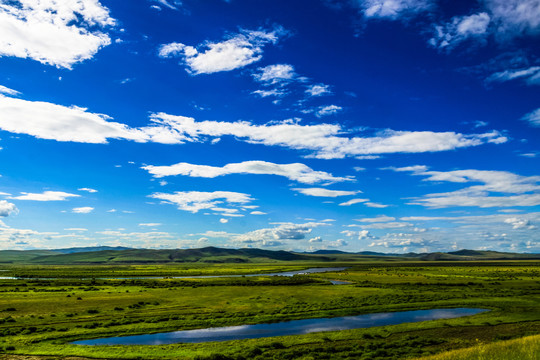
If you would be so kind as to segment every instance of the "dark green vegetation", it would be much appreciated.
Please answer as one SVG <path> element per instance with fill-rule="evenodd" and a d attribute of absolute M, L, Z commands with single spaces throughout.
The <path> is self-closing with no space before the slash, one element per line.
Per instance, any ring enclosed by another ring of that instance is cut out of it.
<path fill-rule="evenodd" d="M 25 280 L 0 280 L 0 348 L 6 358 L 15 358 L 22 355 L 119 359 L 377 359 L 408 359 L 476 345 L 480 342 L 486 344 L 540 333 L 540 261 L 435 262 L 415 261 L 398 262 L 391 258 L 388 262 L 315 263 L 306 261 L 238 264 L 185 263 L 134 265 L 2 265 L 2 276 L 24 275 Z M 469 317 L 372 328 L 272 338 L 199 344 L 181 344 L 150 346 L 80 346 L 68 344 L 71 340 L 171 331 L 175 330 L 270 322 L 307 318 L 328 317 L 380 312 L 453 307 L 487 308 L 492 311 Z M 314 267 L 351 266 L 346 271 L 287 277 L 254 277 L 191 279 L 142 279 L 128 278 L 135 276 L 166 276 L 265 273 Z M 351 281 L 350 285 L 332 286 L 328 280 Z M 104 277 L 124 277 L 128 279 L 99 279 Z M 31 277 L 47 277 L 55 279 L 41 280 Z"/>
<path fill-rule="evenodd" d="M 521 254 L 490 251 L 464 250 L 446 253 L 434 253 L 420 254 L 412 253 L 401 255 L 370 252 L 350 253 L 335 251 L 320 251 L 313 253 L 295 253 L 284 251 L 273 251 L 247 248 L 243 249 L 227 249 L 212 247 L 197 249 L 170 249 L 160 250 L 101 247 L 93 248 L 75 248 L 54 250 L 6 251 L 0 251 L 0 263 L 54 264 L 59 265 L 88 264 L 129 264 L 138 263 L 142 264 L 185 263 L 197 262 L 208 263 L 263 263 L 279 261 L 379 261 L 409 261 L 426 260 L 430 261 L 445 260 L 467 260 L 471 261 L 486 260 L 523 260 L 540 259 L 540 254 Z"/>

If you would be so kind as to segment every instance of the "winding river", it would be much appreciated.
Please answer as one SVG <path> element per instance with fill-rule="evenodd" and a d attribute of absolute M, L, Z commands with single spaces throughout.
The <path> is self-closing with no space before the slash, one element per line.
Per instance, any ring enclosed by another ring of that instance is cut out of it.
<path fill-rule="evenodd" d="M 473 308 L 453 308 L 451 309 L 437 309 L 379 313 L 330 318 L 323 318 L 296 320 L 276 323 L 234 326 L 180 331 L 132 336 L 116 337 L 76 341 L 71 344 L 84 345 L 154 345 L 180 343 L 200 343 L 205 342 L 250 339 L 268 337 L 305 334 L 317 332 L 346 330 L 424 321 L 442 319 L 448 319 L 474 315 L 489 310 Z"/>

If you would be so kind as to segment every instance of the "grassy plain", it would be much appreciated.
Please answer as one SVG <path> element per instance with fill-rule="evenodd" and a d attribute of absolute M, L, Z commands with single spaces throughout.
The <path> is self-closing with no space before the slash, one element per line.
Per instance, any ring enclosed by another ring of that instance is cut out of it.
<path fill-rule="evenodd" d="M 16 358 L 20 355 L 122 359 L 407 359 L 484 344 L 504 344 L 499 341 L 540 334 L 540 261 L 455 262 L 366 262 L 342 263 L 286 262 L 263 264 L 212 264 L 59 266 L 53 265 L 1 266 L 1 277 L 18 276 L 26 279 L 0 280 L 0 349 L 3 353 L 0 358 Z M 296 319 L 338 316 L 380 312 L 453 307 L 487 308 L 491 311 L 473 316 L 449 320 L 440 320 L 372 328 L 238 341 L 150 346 L 83 346 L 68 344 L 73 340 L 160 332 L 189 329 L 282 321 Z M 315 267 L 350 266 L 346 271 L 289 277 L 250 277 L 195 279 L 145 279 L 136 277 L 159 276 L 181 276 L 266 273 Z M 351 285 L 331 285 L 328 280 L 350 281 Z"/>

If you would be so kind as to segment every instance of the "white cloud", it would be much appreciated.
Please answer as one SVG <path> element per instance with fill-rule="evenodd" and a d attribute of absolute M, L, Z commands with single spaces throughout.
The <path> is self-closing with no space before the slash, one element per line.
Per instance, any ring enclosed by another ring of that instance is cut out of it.
<path fill-rule="evenodd" d="M 540 176 L 531 176 L 527 177 L 503 171 L 467 170 L 458 170 L 445 172 L 435 171 L 427 171 L 425 167 L 417 166 L 418 167 L 398 168 L 393 171 L 412 171 L 413 175 L 428 176 L 423 181 L 441 181 L 457 183 L 478 183 L 482 185 L 474 185 L 452 192 L 427 194 L 410 202 L 410 204 L 419 205 L 434 208 L 441 208 L 455 206 L 471 206 L 484 208 L 493 207 L 532 206 L 540 205 Z M 492 193 L 513 194 L 517 195 L 493 196 Z"/>
<path fill-rule="evenodd" d="M 480 39 L 488 35 L 488 29 L 491 19 L 487 13 L 483 12 L 478 14 L 474 14 L 469 16 L 458 16 L 453 18 L 451 22 L 443 25 L 439 25 L 435 26 L 435 32 L 434 37 L 429 40 L 430 44 L 438 48 L 451 48 L 467 39 L 472 38 Z"/>
<path fill-rule="evenodd" d="M 273 85 L 293 80 L 296 76 L 293 66 L 288 64 L 274 64 L 276 65 L 271 65 L 258 69 L 259 72 L 253 74 L 253 78 L 258 82 L 262 83 L 265 85 Z"/>
<path fill-rule="evenodd" d="M 380 215 L 374 218 L 366 218 L 356 219 L 356 221 L 363 222 L 373 223 L 382 222 L 388 222 L 396 220 L 394 217 L 390 217 L 385 215 Z"/>
<path fill-rule="evenodd" d="M 95 209 L 92 207 L 76 207 L 78 208 L 73 208 L 72 211 L 73 213 L 86 214 L 91 212 Z"/>
<path fill-rule="evenodd" d="M 504 220 L 505 223 L 510 224 L 512 225 L 513 229 L 522 229 L 533 230 L 537 228 L 537 227 L 531 224 L 529 220 L 521 218 L 513 217 L 514 218 L 509 218 Z"/>
<path fill-rule="evenodd" d="M 176 0 L 172 3 L 166 0 L 153 0 L 153 1 L 158 3 L 161 5 L 173 10 L 178 10 L 178 6 L 181 6 L 183 2 Z M 158 6 L 155 6 L 159 9 L 162 9 Z M 154 7 L 155 5 L 151 6 Z"/>
<path fill-rule="evenodd" d="M 282 97 L 287 94 L 286 93 L 285 91 L 277 89 L 274 89 L 270 90 L 256 90 L 251 93 L 256 94 L 263 98 L 272 96 L 277 97 Z"/>
<path fill-rule="evenodd" d="M 537 34 L 540 30 L 540 3 L 536 0 L 484 0 L 485 7 L 491 12 L 496 27 L 495 31 L 504 38 L 517 36 L 525 34 Z"/>
<path fill-rule="evenodd" d="M 334 197 L 354 195 L 362 191 L 349 191 L 335 190 L 331 190 L 323 188 L 294 188 L 291 190 L 297 191 L 305 195 L 311 196 L 322 197 Z"/>
<path fill-rule="evenodd" d="M 330 90 L 330 86 L 329 85 L 321 84 L 315 84 L 308 86 L 308 87 L 305 92 L 311 96 L 314 97 L 319 96 L 333 94 Z"/>
<path fill-rule="evenodd" d="M 44 64 L 53 65 L 57 67 L 71 69 L 73 64 L 92 58 L 99 49 L 110 44 L 110 36 L 100 31 L 115 24 L 115 20 L 109 16 L 109 10 L 101 5 L 98 0 L 73 0 L 69 1 L 43 0 L 38 1 L 20 0 L 3 2 L 0 8 L 0 32 L 2 36 L 0 40 L 0 56 L 12 56 L 22 58 L 31 58 Z"/>
<path fill-rule="evenodd" d="M 18 211 L 17 207 L 13 204 L 8 202 L 5 200 L 0 200 L 0 217 L 6 217 L 10 215 L 10 214 L 17 213 Z"/>
<path fill-rule="evenodd" d="M 80 197 L 80 195 L 63 192 L 57 191 L 46 191 L 40 194 L 38 193 L 31 193 L 21 192 L 21 196 L 9 197 L 10 199 L 19 200 L 44 201 L 64 201 L 71 197 Z"/>
<path fill-rule="evenodd" d="M 360 203 L 364 203 L 369 201 L 369 199 L 364 199 L 358 198 L 356 199 L 352 199 L 346 202 L 340 203 L 339 206 L 349 206 Z"/>
<path fill-rule="evenodd" d="M 267 213 L 260 211 L 253 211 L 249 213 L 252 215 L 266 215 Z"/>
<path fill-rule="evenodd" d="M 208 192 L 191 191 L 189 192 L 176 192 L 171 194 L 163 193 L 156 193 L 149 195 L 149 197 L 162 200 L 164 202 L 173 204 L 177 206 L 179 210 L 188 211 L 193 213 L 197 213 L 201 210 L 211 210 L 221 214 L 223 216 L 234 216 L 234 213 L 238 211 L 238 209 L 232 208 L 222 208 L 220 205 L 226 203 L 230 206 L 236 206 L 248 203 L 253 200 L 250 195 L 242 193 L 222 191 Z"/>
<path fill-rule="evenodd" d="M 369 231 L 370 230 L 353 231 L 347 230 L 345 230 L 341 232 L 341 233 L 349 237 L 357 237 L 358 240 L 372 239 L 376 239 L 376 237 L 372 235 Z"/>
<path fill-rule="evenodd" d="M 67 231 L 71 231 L 84 232 L 88 231 L 88 229 L 84 228 L 67 228 L 63 230 Z"/>
<path fill-rule="evenodd" d="M 316 237 L 309 239 L 309 243 L 320 243 L 322 242 L 322 238 L 319 236 L 317 237 Z"/>
<path fill-rule="evenodd" d="M 530 123 L 530 125 L 536 127 L 540 127 L 540 108 L 537 109 L 523 116 L 522 119 Z"/>
<path fill-rule="evenodd" d="M 12 96 L 16 96 L 21 94 L 20 92 L 6 87 L 1 85 L 0 86 L 0 94 L 3 94 Z"/>
<path fill-rule="evenodd" d="M 335 105 L 326 105 L 328 106 L 323 106 L 319 107 L 317 111 L 315 113 L 316 116 L 320 118 L 321 117 L 335 114 L 343 110 L 343 108 L 339 106 Z"/>
<path fill-rule="evenodd" d="M 325 223 L 321 223 L 311 222 L 309 223 L 300 224 L 288 223 L 283 223 L 277 224 L 277 226 L 273 228 L 265 228 L 234 236 L 230 239 L 236 242 L 254 244 L 257 246 L 272 246 L 275 241 L 281 242 L 291 240 L 304 240 L 308 234 L 310 234 L 314 228 L 321 226 L 329 226 Z"/>
<path fill-rule="evenodd" d="M 221 222 L 219 223 L 224 223 L 222 224 L 228 223 L 229 219 L 221 218 L 219 221 Z"/>
<path fill-rule="evenodd" d="M 155 227 L 160 226 L 163 224 L 159 223 L 139 223 L 138 226 L 145 227 Z"/>
<path fill-rule="evenodd" d="M 146 170 L 156 178 L 167 176 L 184 175 L 184 176 L 210 178 L 232 174 L 249 174 L 274 175 L 283 176 L 291 180 L 307 184 L 322 183 L 320 182 L 329 183 L 348 181 L 354 181 L 353 177 L 335 177 L 331 174 L 320 171 L 315 171 L 302 163 L 284 164 L 278 164 L 262 161 L 244 161 L 246 162 L 228 164 L 222 167 L 218 167 L 185 163 L 180 163 L 168 166 L 155 166 L 151 165 L 143 166 L 142 169 Z"/>
<path fill-rule="evenodd" d="M 533 66 L 526 68 L 506 70 L 494 73 L 486 79 L 486 82 L 504 82 L 513 80 L 518 79 L 524 79 L 527 84 L 532 85 L 540 85 L 540 66 Z"/>
<path fill-rule="evenodd" d="M 141 142 L 153 142 L 167 144 L 181 144 L 187 142 L 203 142 L 208 137 L 218 139 L 223 136 L 232 136 L 240 141 L 271 146 L 281 146 L 299 150 L 312 151 L 311 157 L 330 159 L 386 153 L 416 153 L 442 151 L 481 145 L 485 143 L 501 143 L 508 140 L 499 133 L 494 131 L 489 133 L 466 135 L 452 132 L 410 131 L 385 130 L 372 137 L 347 137 L 348 131 L 337 124 L 302 125 L 292 120 L 258 125 L 243 121 L 233 122 L 205 121 L 197 122 L 194 118 L 157 113 L 151 115 L 151 126 L 132 128 L 124 124 L 110 121 L 110 116 L 88 112 L 86 109 L 74 106 L 70 107 L 44 102 L 21 100 L 0 95 L 0 129 L 14 133 L 31 135 L 37 138 L 87 143 L 107 143 L 108 139 L 120 139 Z"/>
<path fill-rule="evenodd" d="M 179 137 L 169 129 L 158 126 L 153 126 L 142 128 L 131 128 L 124 124 L 108 121 L 112 118 L 106 115 L 88 112 L 87 109 L 75 106 L 68 107 L 47 102 L 29 101 L 4 96 L 0 95 L 0 129 L 14 133 L 31 135 L 37 138 L 64 141 L 88 143 L 107 143 L 108 139 L 122 139 L 140 142 L 178 143 L 182 141 L 182 137 Z"/>
<path fill-rule="evenodd" d="M 97 190 L 90 188 L 80 188 L 77 190 L 81 191 L 85 191 L 90 193 L 94 193 L 98 192 Z"/>
<path fill-rule="evenodd" d="M 362 8 L 364 16 L 368 18 L 387 18 L 395 20 L 400 17 L 405 16 L 412 15 L 423 12 L 432 8 L 434 1 L 432 0 L 357 0 L 356 3 Z"/>
<path fill-rule="evenodd" d="M 164 58 L 177 57 L 181 57 L 187 67 L 187 71 L 194 75 L 203 74 L 207 74 L 224 71 L 229 71 L 244 67 L 250 64 L 261 60 L 264 45 L 269 43 L 273 44 L 277 43 L 280 38 L 287 33 L 282 27 L 277 27 L 270 31 L 262 30 L 242 30 L 237 34 L 229 36 L 225 41 L 215 43 L 206 42 L 198 46 L 197 48 L 179 43 L 172 43 L 162 45 L 159 50 L 159 56 Z"/>
<path fill-rule="evenodd" d="M 382 204 L 378 203 L 370 202 L 366 202 L 364 205 L 368 207 L 377 208 L 385 208 L 389 206 L 389 205 Z"/>
<path fill-rule="evenodd" d="M 508 140 L 496 131 L 480 134 L 466 135 L 452 132 L 410 131 L 403 131 L 385 130 L 372 137 L 346 137 L 348 131 L 337 124 L 302 125 L 297 122 L 291 121 L 274 122 L 262 125 L 257 125 L 243 121 L 233 122 L 205 121 L 197 122 L 192 118 L 170 115 L 163 113 L 157 113 L 150 116 L 153 122 L 163 128 L 168 128 L 180 142 L 198 142 L 205 141 L 204 136 L 216 138 L 224 136 L 233 136 L 238 140 L 270 146 L 281 146 L 299 150 L 308 150 L 313 152 L 312 156 L 318 158 L 331 159 L 374 154 L 397 153 L 417 153 L 443 151 L 480 145 L 487 142 L 496 143 L 502 143 Z"/>

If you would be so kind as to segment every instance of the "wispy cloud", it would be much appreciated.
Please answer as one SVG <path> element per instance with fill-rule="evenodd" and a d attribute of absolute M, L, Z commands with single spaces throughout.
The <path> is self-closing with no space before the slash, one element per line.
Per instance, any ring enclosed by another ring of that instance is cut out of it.
<path fill-rule="evenodd" d="M 304 195 L 319 197 L 331 197 L 348 196 L 357 194 L 362 191 L 351 191 L 337 190 L 333 190 L 322 188 L 293 188 L 292 190 L 299 192 Z"/>
<path fill-rule="evenodd" d="M 276 65 L 271 65 L 258 69 L 258 72 L 253 73 L 253 78 L 264 85 L 274 85 L 288 82 L 293 80 L 296 76 L 293 66 L 288 64 L 274 64 Z"/>
<path fill-rule="evenodd" d="M 321 171 L 315 171 L 309 167 L 301 163 L 285 164 L 278 164 L 262 161 L 247 161 L 240 163 L 234 163 L 228 164 L 222 167 L 218 167 L 185 163 L 180 163 L 168 166 L 155 166 L 151 165 L 143 166 L 142 169 L 146 170 L 152 175 L 157 178 L 168 176 L 181 175 L 193 177 L 213 178 L 231 174 L 249 174 L 276 175 L 285 177 L 292 180 L 307 184 L 322 183 L 320 182 L 329 183 L 349 181 L 355 181 L 353 177 L 335 177 L 331 174 Z"/>
<path fill-rule="evenodd" d="M 365 17 L 370 18 L 386 18 L 394 20 L 423 12 L 433 8 L 435 1 L 433 0 L 359 0 L 354 2 L 358 6 L 360 7 Z"/>
<path fill-rule="evenodd" d="M 305 91 L 306 93 L 313 97 L 332 94 L 332 92 L 329 85 L 321 84 L 311 84 Z"/>
<path fill-rule="evenodd" d="M 82 191 L 83 191 L 91 193 L 96 193 L 99 191 L 91 188 L 80 188 L 77 190 Z"/>
<path fill-rule="evenodd" d="M 309 150 L 313 151 L 312 157 L 327 159 L 331 159 L 373 154 L 436 152 L 480 145 L 488 142 L 495 143 L 502 143 L 508 140 L 496 131 L 480 134 L 466 135 L 453 132 L 403 131 L 385 130 L 372 137 L 346 137 L 348 131 L 338 124 L 328 124 L 302 125 L 296 122 L 286 121 L 261 125 L 257 125 L 247 122 L 229 122 L 207 121 L 197 122 L 192 118 L 170 115 L 163 113 L 152 114 L 152 120 L 157 124 L 174 129 L 177 137 L 183 137 L 185 141 L 194 142 L 204 141 L 203 136 L 218 138 L 222 136 L 234 136 L 238 140 L 270 146 L 281 146 L 301 150 Z"/>
<path fill-rule="evenodd" d="M 195 214 L 201 210 L 211 210 L 223 216 L 229 216 L 242 215 L 238 214 L 240 206 L 251 202 L 253 199 L 250 195 L 242 193 L 223 191 L 208 192 L 190 191 L 191 192 L 156 193 L 149 195 L 149 197 L 162 200 L 163 202 L 173 204 L 177 206 L 179 210 L 187 211 Z M 221 206 L 225 204 L 230 207 L 225 208 Z"/>
<path fill-rule="evenodd" d="M 45 191 L 42 193 L 31 193 L 21 192 L 21 195 L 7 198 L 17 200 L 42 201 L 64 201 L 71 197 L 80 197 L 80 195 L 57 191 Z"/>
<path fill-rule="evenodd" d="M 20 92 L 6 87 L 1 85 L 0 86 L 0 94 L 3 94 L 12 96 L 16 96 L 21 94 Z"/>
<path fill-rule="evenodd" d="M 429 171 L 423 166 L 411 166 L 413 167 L 394 168 L 393 171 L 409 171 L 418 176 L 427 176 L 424 181 L 463 183 L 481 183 L 481 185 L 473 185 L 453 192 L 427 194 L 420 198 L 416 198 L 409 203 L 433 208 L 441 208 L 463 206 L 468 206 L 484 208 L 495 207 L 532 206 L 540 205 L 540 176 L 522 176 L 504 171 L 466 170 L 459 170 L 443 172 L 439 171 Z M 503 197 L 492 193 L 505 194 Z"/>
<path fill-rule="evenodd" d="M 537 109 L 527 114 L 522 117 L 522 120 L 529 122 L 530 125 L 536 127 L 540 127 L 540 108 Z"/>

